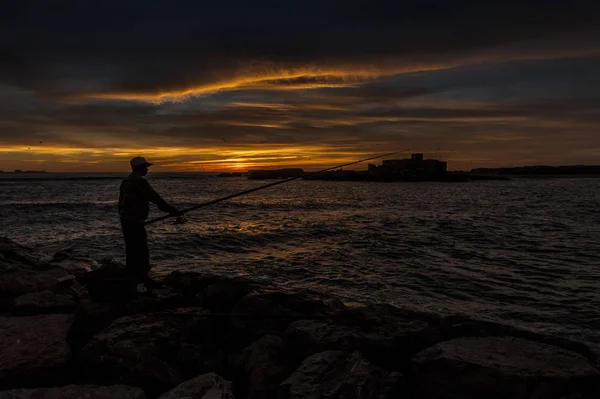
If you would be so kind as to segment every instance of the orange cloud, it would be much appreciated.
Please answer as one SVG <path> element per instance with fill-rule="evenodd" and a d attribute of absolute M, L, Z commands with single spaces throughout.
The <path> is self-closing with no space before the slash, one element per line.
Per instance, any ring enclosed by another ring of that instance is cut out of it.
<path fill-rule="evenodd" d="M 264 65 L 253 65 L 246 67 L 240 67 L 234 76 L 218 78 L 213 81 L 191 86 L 184 89 L 160 90 L 156 92 L 120 92 L 90 93 L 82 97 L 92 99 L 109 99 L 143 101 L 152 103 L 177 102 L 196 96 L 202 96 L 224 91 L 241 90 L 306 90 L 324 88 L 352 87 L 373 79 L 386 77 L 482 64 L 493 64 L 520 61 L 572 58 L 600 55 L 600 49 L 583 44 L 578 47 L 572 45 L 561 48 L 542 46 L 537 41 L 529 41 L 483 53 L 455 55 L 452 60 L 433 56 L 423 57 L 419 59 L 404 59 L 396 57 L 389 57 L 377 60 L 370 60 L 371 64 L 360 65 L 355 62 L 346 65 L 342 64 L 333 66 L 321 65 L 298 66 Z"/>

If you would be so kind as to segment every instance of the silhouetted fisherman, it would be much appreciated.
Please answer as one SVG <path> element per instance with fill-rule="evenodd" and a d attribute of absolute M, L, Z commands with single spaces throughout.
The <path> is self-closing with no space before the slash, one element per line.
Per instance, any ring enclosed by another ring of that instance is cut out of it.
<path fill-rule="evenodd" d="M 138 293 L 147 292 L 147 288 L 151 289 L 161 285 L 149 277 L 150 268 L 146 229 L 144 225 L 149 213 L 149 203 L 151 202 L 157 205 L 160 210 L 179 217 L 183 213 L 169 204 L 153 189 L 144 177 L 152 164 L 147 162 L 144 157 L 134 157 L 130 162 L 132 173 L 121 182 L 118 208 L 126 247 L 126 263 L 129 273 L 136 281 Z"/>

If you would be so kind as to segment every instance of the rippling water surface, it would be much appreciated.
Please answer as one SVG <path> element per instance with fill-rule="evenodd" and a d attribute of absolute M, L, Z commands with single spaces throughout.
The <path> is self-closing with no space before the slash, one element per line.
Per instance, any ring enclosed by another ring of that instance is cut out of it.
<path fill-rule="evenodd" d="M 164 273 L 177 269 L 196 270 L 265 279 L 293 288 L 308 288 L 333 293 L 353 302 L 380 301 L 443 312 L 460 312 L 486 319 L 510 323 L 600 344 L 600 179 L 544 179 L 447 184 L 439 183 L 382 183 L 295 181 L 190 213 L 188 225 L 157 224 L 149 227 L 152 262 L 157 272 Z M 124 261 L 124 249 L 116 209 L 119 180 L 59 181 L 0 181 L 0 218 L 5 236 L 49 251 L 72 246 L 99 259 L 109 257 Z M 173 178 L 150 176 L 151 183 L 163 196 L 181 208 L 264 184 L 264 181 L 213 177 Z"/>

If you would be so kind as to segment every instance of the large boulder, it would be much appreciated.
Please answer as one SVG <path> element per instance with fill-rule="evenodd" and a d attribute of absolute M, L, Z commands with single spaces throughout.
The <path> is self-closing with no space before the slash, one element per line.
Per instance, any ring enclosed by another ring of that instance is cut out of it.
<path fill-rule="evenodd" d="M 452 315 L 443 318 L 442 327 L 446 340 L 465 337 L 492 337 L 511 336 L 530 340 L 562 348 L 580 354 L 596 364 L 600 363 L 600 357 L 597 351 L 582 342 L 573 341 L 566 338 L 543 334 L 508 325 L 487 321 L 474 319 L 463 315 Z"/>
<path fill-rule="evenodd" d="M 69 375 L 66 371 L 70 355 L 69 347 L 66 340 L 67 330 L 73 317 L 69 315 L 42 315 L 30 317 L 0 317 L 0 366 L 0 388 L 27 387 L 36 387 L 64 382 L 68 382 Z"/>
<path fill-rule="evenodd" d="M 208 374 L 204 374 L 183 383 L 166 393 L 160 395 L 158 399 L 234 399 L 234 397 L 230 382 L 225 380 L 215 373 L 210 373 Z"/>
<path fill-rule="evenodd" d="M 424 399 L 442 399 L 497 398 L 526 399 L 593 398 L 597 398 L 600 391 L 600 374 L 597 368 L 581 355 L 556 347 L 515 337 L 468 337 L 442 342 L 415 355 L 413 361 L 416 371 L 417 389 Z"/>
<path fill-rule="evenodd" d="M 118 318 L 108 327 L 93 337 L 90 341 L 78 354 L 78 362 L 85 381 L 103 384 L 123 384 L 143 387 L 147 391 L 162 392 L 175 386 L 184 380 L 180 372 L 164 360 L 168 355 L 178 350 L 181 327 L 180 320 L 176 318 L 158 317 L 151 315 L 137 315 Z"/>
<path fill-rule="evenodd" d="M 146 395 L 141 389 L 120 385 L 107 386 L 79 385 L 70 385 L 62 387 L 31 389 L 17 389 L 0 392 L 0 399 L 80 399 L 84 398 L 97 399 L 146 399 Z"/>
<path fill-rule="evenodd" d="M 75 301 L 71 295 L 66 295 L 56 294 L 48 290 L 35 293 L 26 294 L 15 299 L 14 304 L 16 314 L 23 315 L 49 314 L 54 313 L 72 313 L 77 305 Z"/>
<path fill-rule="evenodd" d="M 208 340 L 202 343 L 190 343 L 184 342 L 189 335 L 191 321 L 186 313 L 190 312 L 199 313 L 204 310 L 198 308 L 184 309 L 168 312 L 120 317 L 112 322 L 109 326 L 94 336 L 78 353 L 77 359 L 85 381 L 100 384 L 112 384 L 119 383 L 142 387 L 148 393 L 158 393 L 163 392 L 198 374 L 222 368 L 224 356 L 219 352 L 219 348 L 213 348 L 213 343 Z"/>
<path fill-rule="evenodd" d="M 240 369 L 238 373 L 240 376 L 241 387 L 245 393 L 244 397 L 251 399 L 263 399 L 276 398 L 279 385 L 286 378 L 290 375 L 293 370 L 291 360 L 284 343 L 280 337 L 272 335 L 266 335 L 243 350 L 240 356 L 234 358 L 234 362 Z"/>
<path fill-rule="evenodd" d="M 344 398 L 363 399 L 394 399 L 403 397 L 403 378 L 399 373 L 387 371 L 372 365 L 358 352 L 349 353 L 341 351 L 326 351 L 307 358 L 295 372 L 280 385 L 278 399 L 340 399 Z"/>
<path fill-rule="evenodd" d="M 286 331 L 285 338 L 297 358 L 302 358 L 318 352 L 329 350 L 359 350 L 372 362 L 379 366 L 408 372 L 410 368 L 410 359 L 413 354 L 438 341 L 439 331 L 426 320 L 415 319 L 413 315 L 407 315 L 401 310 L 390 305 L 372 305 L 364 307 L 350 309 L 337 313 L 329 320 L 301 320 L 291 323 Z"/>
<path fill-rule="evenodd" d="M 100 302 L 95 302 L 88 299 L 82 300 L 75 310 L 73 323 L 69 331 L 69 342 L 72 348 L 78 350 L 82 347 L 90 340 L 92 336 L 110 325 L 116 319 L 120 317 L 131 315 L 161 311 L 168 311 L 185 305 L 183 299 L 179 294 L 168 288 L 154 289 L 154 296 L 150 297 L 141 296 L 130 301 L 122 303 Z"/>

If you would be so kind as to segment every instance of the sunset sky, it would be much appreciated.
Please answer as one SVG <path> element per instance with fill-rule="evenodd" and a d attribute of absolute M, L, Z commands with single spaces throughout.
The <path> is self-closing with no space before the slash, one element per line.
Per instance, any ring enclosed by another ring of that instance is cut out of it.
<path fill-rule="evenodd" d="M 424 152 L 428 157 L 448 160 L 450 169 L 541 164 L 600 164 L 600 2 L 571 0 L 437 1 L 395 1 L 383 6 L 374 1 L 301 1 L 297 2 L 108 0 L 50 1 L 9 0 L 0 4 L 0 169 L 42 169 L 48 171 L 127 171 L 129 158 L 142 154 L 157 165 L 155 171 L 215 171 L 292 166 L 313 170 L 389 151 Z"/>

